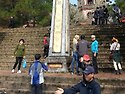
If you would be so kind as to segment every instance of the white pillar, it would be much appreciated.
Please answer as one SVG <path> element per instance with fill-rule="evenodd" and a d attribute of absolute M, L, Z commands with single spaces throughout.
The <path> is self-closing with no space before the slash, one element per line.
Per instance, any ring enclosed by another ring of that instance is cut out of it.
<path fill-rule="evenodd" d="M 68 27 L 69 21 L 69 0 L 53 0 L 53 8 L 52 17 L 51 28 L 50 43 L 49 50 L 50 48 L 49 52 L 49 56 L 69 56 L 69 33 L 68 31 L 69 27 L 68 29 L 69 25 Z"/>
<path fill-rule="evenodd" d="M 48 56 L 46 60 L 49 68 L 49 70 L 47 71 L 52 72 L 66 72 L 67 70 L 67 63 L 68 57 L 70 53 L 69 44 L 70 44 L 69 41 L 70 43 L 69 35 L 70 37 L 69 32 L 69 0 L 53 0 L 53 9 L 52 13 L 51 30 L 50 37 L 49 54 L 49 58 Z"/>
<path fill-rule="evenodd" d="M 87 0 L 83 0 L 85 1 L 85 5 L 87 5 Z"/>

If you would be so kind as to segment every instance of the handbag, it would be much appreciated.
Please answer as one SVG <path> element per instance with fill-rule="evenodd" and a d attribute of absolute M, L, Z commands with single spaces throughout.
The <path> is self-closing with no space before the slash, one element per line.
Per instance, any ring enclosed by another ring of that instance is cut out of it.
<path fill-rule="evenodd" d="M 27 67 L 27 63 L 26 59 L 23 59 L 22 63 L 22 67 L 25 68 Z"/>

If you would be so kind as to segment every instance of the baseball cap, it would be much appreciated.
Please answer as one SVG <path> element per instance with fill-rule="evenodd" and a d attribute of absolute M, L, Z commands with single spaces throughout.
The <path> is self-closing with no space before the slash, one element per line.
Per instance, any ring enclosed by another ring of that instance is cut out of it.
<path fill-rule="evenodd" d="M 85 74 L 95 73 L 94 68 L 91 66 L 87 66 L 83 72 Z"/>
<path fill-rule="evenodd" d="M 89 55 L 84 55 L 83 58 L 84 61 L 90 61 L 90 59 Z"/>

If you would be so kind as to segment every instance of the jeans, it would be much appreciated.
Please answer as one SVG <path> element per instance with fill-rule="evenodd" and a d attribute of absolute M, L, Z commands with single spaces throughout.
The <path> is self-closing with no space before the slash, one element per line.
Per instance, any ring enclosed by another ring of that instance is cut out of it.
<path fill-rule="evenodd" d="M 44 50 L 43 57 L 48 57 L 49 49 L 49 45 L 45 44 L 47 45 L 44 45 Z"/>
<path fill-rule="evenodd" d="M 43 94 L 42 89 L 43 91 L 42 84 L 37 84 L 39 85 L 31 85 L 31 94 Z"/>
<path fill-rule="evenodd" d="M 97 52 L 95 57 L 93 52 L 92 54 L 92 64 L 94 68 L 96 74 L 97 72 L 98 74 L 98 70 L 97 59 L 98 54 Z"/>
<path fill-rule="evenodd" d="M 21 64 L 22 63 L 23 57 L 16 57 L 16 61 L 15 64 L 14 64 L 13 69 L 15 69 L 17 65 L 18 64 L 18 70 L 20 70 Z M 19 64 L 18 63 L 19 63 Z"/>
<path fill-rule="evenodd" d="M 71 65 L 71 70 L 74 74 L 74 65 L 76 60 L 76 70 L 78 74 L 78 68 L 79 70 L 78 65 L 79 60 L 78 57 L 78 52 L 73 52 L 73 55 Z"/>

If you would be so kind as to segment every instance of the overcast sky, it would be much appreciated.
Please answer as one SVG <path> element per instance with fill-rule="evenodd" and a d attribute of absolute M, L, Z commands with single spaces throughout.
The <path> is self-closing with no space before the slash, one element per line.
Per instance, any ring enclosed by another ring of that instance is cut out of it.
<path fill-rule="evenodd" d="M 77 0 L 69 0 L 71 4 L 77 4 Z"/>
<path fill-rule="evenodd" d="M 77 4 L 77 0 L 69 0 L 71 4 Z M 113 2 L 115 1 L 113 0 L 109 0 Z"/>

